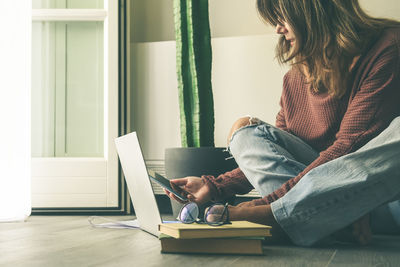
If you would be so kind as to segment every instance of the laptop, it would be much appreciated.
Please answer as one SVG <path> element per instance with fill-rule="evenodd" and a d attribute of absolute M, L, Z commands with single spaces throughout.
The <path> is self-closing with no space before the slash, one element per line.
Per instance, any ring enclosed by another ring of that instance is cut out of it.
<path fill-rule="evenodd" d="M 132 133 L 116 138 L 115 143 L 125 177 L 128 189 L 135 211 L 135 213 L 141 229 L 155 236 L 159 237 L 158 225 L 163 222 L 157 205 L 153 189 L 149 177 L 138 138 L 136 132 L 132 132 Z"/>

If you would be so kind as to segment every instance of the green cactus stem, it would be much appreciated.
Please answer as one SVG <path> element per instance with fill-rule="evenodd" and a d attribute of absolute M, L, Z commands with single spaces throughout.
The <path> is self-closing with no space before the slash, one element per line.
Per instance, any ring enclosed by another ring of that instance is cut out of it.
<path fill-rule="evenodd" d="M 214 112 L 211 79 L 212 54 L 208 7 L 208 0 L 174 0 L 174 9 L 176 44 L 176 53 L 180 114 L 180 122 L 182 145 L 184 147 L 195 147 L 214 146 Z"/>

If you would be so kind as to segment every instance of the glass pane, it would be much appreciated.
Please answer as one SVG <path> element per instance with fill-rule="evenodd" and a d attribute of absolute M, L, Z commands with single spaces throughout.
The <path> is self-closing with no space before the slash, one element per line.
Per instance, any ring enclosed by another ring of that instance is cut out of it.
<path fill-rule="evenodd" d="M 103 9 L 104 7 L 104 0 L 32 0 L 32 8 L 36 9 L 45 8 L 62 8 L 81 9 Z"/>
<path fill-rule="evenodd" d="M 104 108 L 103 29 L 103 22 L 34 22 L 32 28 L 32 122 L 32 156 L 37 157 L 102 157 L 104 149 Z"/>

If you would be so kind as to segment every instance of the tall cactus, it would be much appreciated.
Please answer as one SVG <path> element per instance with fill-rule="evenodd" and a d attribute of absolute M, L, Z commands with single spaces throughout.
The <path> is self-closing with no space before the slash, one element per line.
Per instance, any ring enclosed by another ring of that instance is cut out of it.
<path fill-rule="evenodd" d="M 214 146 L 214 115 L 213 98 L 211 82 L 211 75 L 212 55 L 208 8 L 208 0 L 174 0 L 175 36 L 176 34 L 176 52 L 178 84 L 180 112 L 180 122 L 182 145 L 184 147 L 195 147 Z"/>

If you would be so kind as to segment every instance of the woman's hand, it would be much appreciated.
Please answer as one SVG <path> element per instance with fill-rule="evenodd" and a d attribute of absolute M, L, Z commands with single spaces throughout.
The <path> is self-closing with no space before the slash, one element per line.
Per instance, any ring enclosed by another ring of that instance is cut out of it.
<path fill-rule="evenodd" d="M 253 201 L 245 201 L 247 202 L 242 202 L 237 205 L 236 207 L 240 208 L 247 207 L 254 207 L 255 205 Z"/>
<path fill-rule="evenodd" d="M 200 205 L 205 203 L 211 200 L 211 190 L 201 177 L 189 176 L 188 177 L 177 179 L 170 180 L 170 184 L 177 192 L 181 192 L 181 195 L 188 198 L 189 201 L 194 202 Z M 178 198 L 168 190 L 164 189 L 166 195 L 175 200 L 181 203 L 187 203 L 188 201 L 183 201 Z"/>
<path fill-rule="evenodd" d="M 276 224 L 275 220 L 272 214 L 272 209 L 271 211 L 270 205 L 261 205 L 257 206 L 249 204 L 247 201 L 243 203 L 236 206 L 228 206 L 229 212 L 230 220 L 234 221 L 241 220 L 245 220 L 257 223 L 269 225 Z"/>
<path fill-rule="evenodd" d="M 256 206 L 249 202 L 245 202 L 236 206 L 228 206 L 229 212 L 229 218 L 231 221 L 244 220 L 261 224 L 268 225 L 272 227 L 271 231 L 272 235 L 268 240 L 275 241 L 285 241 L 289 239 L 286 234 L 282 229 L 278 223 L 273 215 L 272 210 L 270 205 L 260 205 Z"/>

